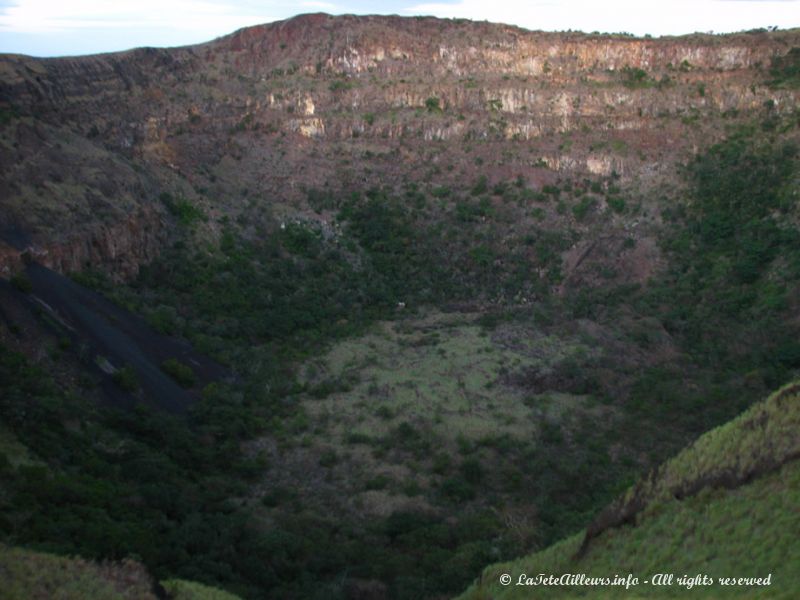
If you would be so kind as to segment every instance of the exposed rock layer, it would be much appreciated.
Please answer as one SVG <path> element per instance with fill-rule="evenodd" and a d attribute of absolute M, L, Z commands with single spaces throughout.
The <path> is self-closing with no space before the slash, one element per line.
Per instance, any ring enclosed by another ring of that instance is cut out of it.
<path fill-rule="evenodd" d="M 615 36 L 530 32 L 510 26 L 423 18 L 329 16 L 318 14 L 246 29 L 203 45 L 170 49 L 141 49 L 123 53 L 52 59 L 0 56 L 0 184 L 6 216 L 0 218 L 0 267 L 6 272 L 18 265 L 23 251 L 65 272 L 96 264 L 128 277 L 155 255 L 162 239 L 159 192 L 179 192 L 209 211 L 236 212 L 245 196 L 263 198 L 270 204 L 300 206 L 307 187 L 395 186 L 420 178 L 457 187 L 482 172 L 497 180 L 520 176 L 539 187 L 563 173 L 644 177 L 668 171 L 673 163 L 718 136 L 721 128 L 704 126 L 714 120 L 767 111 L 790 112 L 797 106 L 797 92 L 766 86 L 770 62 L 800 43 L 799 31 L 652 39 Z"/>

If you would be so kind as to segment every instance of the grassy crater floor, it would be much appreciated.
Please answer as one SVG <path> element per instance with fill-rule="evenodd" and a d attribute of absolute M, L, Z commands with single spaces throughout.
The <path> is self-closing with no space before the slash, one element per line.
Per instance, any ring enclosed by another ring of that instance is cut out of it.
<path fill-rule="evenodd" d="M 547 335 L 527 324 L 506 323 L 489 330 L 481 325 L 477 314 L 430 311 L 392 321 L 379 322 L 366 335 L 337 343 L 325 355 L 305 364 L 300 377 L 307 391 L 298 399 L 302 408 L 295 424 L 300 442 L 280 444 L 269 438 L 254 442 L 253 448 L 269 454 L 268 463 L 281 463 L 283 468 L 270 471 L 263 485 L 264 490 L 290 485 L 304 498 L 341 495 L 342 486 L 351 489 L 344 497 L 352 510 L 374 516 L 386 516 L 397 510 L 421 510 L 452 501 L 471 502 L 474 487 L 481 486 L 509 499 L 521 490 L 525 476 L 521 455 L 526 451 L 546 452 L 551 447 L 543 429 L 568 438 L 573 435 L 578 415 L 591 419 L 610 415 L 613 408 L 587 396 L 553 392 L 533 394 L 517 381 L 520 372 L 547 373 L 566 359 L 589 356 L 596 351 L 578 337 Z"/>

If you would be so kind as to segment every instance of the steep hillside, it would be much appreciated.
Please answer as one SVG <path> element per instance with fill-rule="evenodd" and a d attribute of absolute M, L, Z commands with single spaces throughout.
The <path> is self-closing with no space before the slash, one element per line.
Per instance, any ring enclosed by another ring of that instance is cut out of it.
<path fill-rule="evenodd" d="M 461 597 L 465 600 L 527 598 L 551 598 L 679 597 L 695 586 L 691 593 L 703 597 L 792 598 L 800 586 L 800 545 L 796 536 L 800 523 L 797 512 L 800 471 L 800 383 L 786 386 L 736 419 L 700 437 L 692 445 L 639 482 L 603 512 L 582 532 L 536 554 L 487 568 L 476 583 Z M 640 582 L 629 589 L 599 585 L 562 585 L 533 587 L 517 583 L 552 575 L 558 578 L 565 573 L 583 574 L 593 578 L 626 579 L 630 573 Z M 770 582 L 721 583 L 720 578 L 766 579 Z M 670 585 L 654 577 L 659 574 L 674 574 Z M 501 582 L 503 573 L 512 577 Z"/>
<path fill-rule="evenodd" d="M 61 351 L 71 351 L 85 381 L 85 387 L 98 386 L 100 396 L 119 406 L 131 407 L 140 401 L 173 413 L 185 412 L 191 404 L 199 398 L 201 389 L 212 382 L 223 380 L 230 375 L 213 361 L 193 350 L 190 345 L 152 330 L 145 321 L 74 281 L 33 263 L 15 281 L 18 287 L 23 286 L 24 292 L 5 281 L 0 281 L 0 318 L 17 328 L 9 336 L 30 352 L 33 344 L 55 343 Z"/>

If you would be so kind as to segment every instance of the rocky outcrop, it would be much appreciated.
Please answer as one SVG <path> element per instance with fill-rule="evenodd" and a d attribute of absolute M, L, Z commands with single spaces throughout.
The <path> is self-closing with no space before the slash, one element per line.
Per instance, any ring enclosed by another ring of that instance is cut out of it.
<path fill-rule="evenodd" d="M 767 65 L 774 54 L 783 54 L 797 33 L 768 35 L 764 32 L 726 36 L 698 35 L 652 39 L 637 39 L 619 35 L 533 32 L 516 27 L 483 22 L 455 21 L 425 18 L 333 16 L 313 14 L 265 25 L 247 28 L 207 45 L 200 50 L 209 59 L 219 53 L 231 53 L 238 68 L 251 74 L 272 75 L 276 67 L 314 74 L 328 70 L 341 73 L 380 72 L 393 76 L 404 73 L 427 76 L 537 75 L 550 74 L 561 77 L 573 77 L 604 70 L 617 70 L 629 67 L 646 69 L 687 68 L 728 71 Z"/>
<path fill-rule="evenodd" d="M 620 36 L 533 32 L 504 25 L 423 18 L 331 16 L 318 13 L 242 30 L 206 44 L 174 49 L 145 49 L 95 56 L 49 59 L 0 56 L 0 187 L 5 214 L 0 216 L 0 230 L 22 231 L 32 241 L 30 253 L 63 271 L 97 263 L 131 274 L 136 264 L 153 256 L 157 237 L 138 231 L 139 213 L 162 191 L 183 190 L 229 214 L 237 214 L 244 194 L 302 208 L 307 188 L 329 185 L 400 187 L 423 176 L 433 185 L 462 188 L 483 173 L 492 181 L 521 177 L 534 188 L 572 175 L 632 178 L 662 172 L 721 135 L 721 123 L 795 111 L 799 92 L 767 86 L 771 61 L 800 45 L 800 31 L 647 39 Z M 1 251 L 8 269 L 17 260 L 9 249 Z"/>
<path fill-rule="evenodd" d="M 164 219 L 153 209 L 142 208 L 122 221 L 111 225 L 94 227 L 89 232 L 60 243 L 42 246 L 28 246 L 23 253 L 23 258 L 34 261 L 56 271 L 64 273 L 74 272 L 90 268 L 102 268 L 123 278 L 129 278 L 137 274 L 140 266 L 153 260 L 158 254 L 165 239 Z"/>
<path fill-rule="evenodd" d="M 157 256 L 166 238 L 163 216 L 152 208 L 144 207 L 121 221 L 106 225 L 93 225 L 86 231 L 77 232 L 61 241 L 34 243 L 18 248 L 0 244 L 0 276 L 7 277 L 19 271 L 29 262 L 35 262 L 60 273 L 78 272 L 87 269 L 101 269 L 120 279 L 128 279 L 137 275 L 141 265 L 149 263 Z"/>
<path fill-rule="evenodd" d="M 143 49 L 117 54 L 40 60 L 21 56 L 0 58 L 0 97 L 39 118 L 55 118 L 97 128 L 104 141 L 122 148 L 143 144 L 155 121 L 167 132 L 209 120 L 225 127 L 273 123 L 286 132 L 349 138 L 354 132 L 384 137 L 389 130 L 382 118 L 354 127 L 352 116 L 361 122 L 364 113 L 377 114 L 399 109 L 429 109 L 426 103 L 433 97 L 438 105 L 425 116 L 463 116 L 467 122 L 497 114 L 515 120 L 505 125 L 511 135 L 527 130 L 526 140 L 550 131 L 572 129 L 588 119 L 607 129 L 637 129 L 648 126 L 659 115 L 710 109 L 717 111 L 750 110 L 771 99 L 777 107 L 792 106 L 797 96 L 785 92 L 773 93 L 761 86 L 771 59 L 800 44 L 800 34 L 793 32 L 649 39 L 567 33 L 561 34 L 532 32 L 509 26 L 425 18 L 331 16 L 318 14 L 250 28 L 201 46 L 172 49 Z M 422 138 L 440 137 L 425 129 Z M 694 94 L 686 95 L 687 86 L 695 86 Z M 470 127 L 454 127 L 459 134 Z"/>

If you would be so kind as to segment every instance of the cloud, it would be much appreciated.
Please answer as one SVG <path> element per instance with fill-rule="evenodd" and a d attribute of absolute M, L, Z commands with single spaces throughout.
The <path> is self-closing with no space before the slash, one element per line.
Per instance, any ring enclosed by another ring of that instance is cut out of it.
<path fill-rule="evenodd" d="M 9 5 L 0 7 L 0 31 L 37 34 L 96 29 L 168 28 L 173 30 L 194 31 L 201 35 L 226 33 L 240 27 L 275 20 L 272 15 L 256 12 L 243 11 L 230 2 L 210 0 L 99 0 L 15 0 Z"/>
<path fill-rule="evenodd" d="M 302 8 L 310 8 L 328 11 L 337 11 L 338 7 L 333 3 L 321 1 L 310 0 L 299 3 Z"/>
<path fill-rule="evenodd" d="M 490 2 L 483 0 L 459 0 L 455 2 L 435 2 L 415 4 L 404 9 L 403 14 L 420 14 L 510 23 L 534 30 L 574 30 L 610 32 L 625 31 L 641 35 L 645 34 L 664 35 L 708 31 L 724 32 L 737 31 L 772 25 L 786 28 L 800 26 L 800 14 L 793 0 L 721 0 L 736 3 L 736 8 L 721 9 L 719 0 L 673 0 L 669 2 L 637 0 L 605 0 L 601 2 L 590 0 L 561 0 L 557 2 L 544 0 L 510 0 Z"/>

